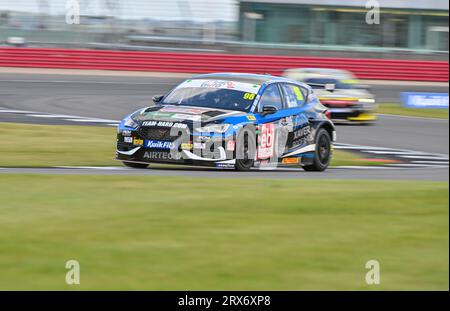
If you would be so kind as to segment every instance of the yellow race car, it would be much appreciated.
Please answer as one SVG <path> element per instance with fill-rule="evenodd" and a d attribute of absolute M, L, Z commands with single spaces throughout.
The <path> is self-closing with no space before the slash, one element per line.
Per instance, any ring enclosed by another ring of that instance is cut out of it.
<path fill-rule="evenodd" d="M 290 69 L 284 72 L 283 76 L 290 79 L 299 81 L 308 84 L 313 88 L 319 99 L 324 106 L 328 107 L 331 114 L 331 118 L 335 121 L 340 121 L 364 123 L 374 122 L 377 118 L 375 113 L 376 105 L 375 96 L 369 92 L 368 87 L 361 84 L 352 73 L 344 70 L 319 68 L 303 68 L 301 69 Z"/>

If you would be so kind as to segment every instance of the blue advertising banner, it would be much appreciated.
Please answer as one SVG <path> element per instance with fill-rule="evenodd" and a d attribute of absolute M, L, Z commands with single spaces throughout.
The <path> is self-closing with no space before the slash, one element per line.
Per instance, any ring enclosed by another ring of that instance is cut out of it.
<path fill-rule="evenodd" d="M 403 106 L 407 108 L 437 108 L 435 109 L 449 108 L 449 97 L 448 93 L 425 93 L 409 92 L 405 92 L 401 94 Z"/>

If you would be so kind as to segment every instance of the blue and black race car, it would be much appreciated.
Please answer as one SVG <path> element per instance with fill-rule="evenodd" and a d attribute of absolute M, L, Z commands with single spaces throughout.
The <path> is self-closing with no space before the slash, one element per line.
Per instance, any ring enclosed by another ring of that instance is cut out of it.
<path fill-rule="evenodd" d="M 208 166 L 246 171 L 254 167 L 301 166 L 308 171 L 324 171 L 329 165 L 332 155 L 332 143 L 337 136 L 327 108 L 321 104 L 311 87 L 305 84 L 284 78 L 264 75 L 222 73 L 196 76 L 183 82 L 167 94 L 153 97 L 155 105 L 138 110 L 122 120 L 118 128 L 116 159 L 121 161 L 127 166 L 138 168 L 145 168 L 151 163 L 165 163 Z"/>

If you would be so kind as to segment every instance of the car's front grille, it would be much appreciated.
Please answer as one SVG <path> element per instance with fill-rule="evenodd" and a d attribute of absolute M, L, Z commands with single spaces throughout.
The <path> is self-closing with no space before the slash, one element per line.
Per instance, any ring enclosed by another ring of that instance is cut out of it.
<path fill-rule="evenodd" d="M 174 129 L 172 133 L 174 135 L 171 135 L 171 128 L 161 127 L 141 127 L 139 130 L 139 135 L 144 139 L 151 140 L 170 141 L 174 141 L 183 134 L 181 129 Z"/>
<path fill-rule="evenodd" d="M 134 146 L 132 144 L 128 143 L 121 142 L 117 142 L 117 150 L 122 151 L 128 151 L 134 148 Z"/>

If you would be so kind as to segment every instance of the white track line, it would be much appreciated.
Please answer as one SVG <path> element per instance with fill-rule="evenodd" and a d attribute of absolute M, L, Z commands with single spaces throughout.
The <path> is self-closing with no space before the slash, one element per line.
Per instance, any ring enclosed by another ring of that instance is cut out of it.
<path fill-rule="evenodd" d="M 81 84 L 107 84 L 128 85 L 171 85 L 174 83 L 166 82 L 135 82 L 137 83 L 131 82 L 125 82 L 103 81 L 88 81 L 72 80 L 74 81 L 66 80 L 44 80 L 46 81 L 38 80 L 0 80 L 0 82 L 22 83 L 43 83 L 41 84 L 49 83 L 53 83 L 70 84 L 74 83 Z"/>
<path fill-rule="evenodd" d="M 335 149 L 349 149 L 368 150 L 381 150 L 379 151 L 386 150 L 394 150 L 396 149 L 384 147 L 367 146 L 359 145 L 351 145 L 347 144 L 335 143 L 334 146 Z"/>
<path fill-rule="evenodd" d="M 15 110 L 7 109 L 2 109 L 4 110 L 0 110 L 0 113 L 8 113 L 25 114 L 31 114 L 36 113 L 38 112 L 30 111 Z"/>
<path fill-rule="evenodd" d="M 434 165 L 420 164 L 407 163 L 403 164 L 385 164 L 386 166 L 393 167 L 409 167 L 413 168 L 418 167 L 435 167 L 448 168 L 448 165 Z"/>
<path fill-rule="evenodd" d="M 437 118 L 427 117 L 411 116 L 407 116 L 391 114 L 376 114 L 379 116 L 395 118 L 412 119 L 425 120 L 432 121 L 445 122 L 449 122 L 449 119 L 447 118 Z"/>
<path fill-rule="evenodd" d="M 110 123 L 107 125 L 115 126 L 121 122 L 117 120 L 112 120 L 106 119 L 96 118 L 77 116 L 58 114 L 45 113 L 32 111 L 12 110 L 14 109 L 3 108 L 5 109 L 0 109 L 0 113 L 7 113 L 24 114 L 29 117 L 44 118 L 51 118 L 74 122 L 100 123 Z"/>
<path fill-rule="evenodd" d="M 133 170 L 132 168 L 124 167 L 116 166 L 118 167 L 112 167 L 114 166 L 109 167 L 105 167 L 87 166 L 53 166 L 53 168 L 73 169 L 89 169 L 108 170 Z"/>
<path fill-rule="evenodd" d="M 78 122 L 85 122 L 90 123 L 88 122 L 95 123 L 115 123 L 119 124 L 121 122 L 119 121 L 112 120 L 100 119 L 90 119 L 87 118 L 83 119 L 63 119 L 67 121 Z"/>
<path fill-rule="evenodd" d="M 410 159 L 416 159 L 433 160 L 437 160 L 448 161 L 449 159 L 448 157 L 434 156 L 425 156 L 407 155 L 399 155 L 399 157 Z"/>
<path fill-rule="evenodd" d="M 50 114 L 27 114 L 27 116 L 41 118 L 85 118 L 83 117 L 79 117 L 66 115 Z"/>
<path fill-rule="evenodd" d="M 441 161 L 443 162 L 439 161 L 413 161 L 410 163 L 427 164 L 434 164 L 445 165 L 449 165 L 449 161 Z"/>
<path fill-rule="evenodd" d="M 426 155 L 434 156 L 433 154 L 427 153 L 418 152 L 406 151 L 398 151 L 394 150 L 390 151 L 380 151 L 364 150 L 360 150 L 363 152 L 367 153 L 378 154 L 383 155 L 383 154 L 387 155 L 391 154 L 396 155 L 419 155 L 428 156 Z"/>
<path fill-rule="evenodd" d="M 378 166 L 337 166 L 333 167 L 332 165 L 331 169 L 348 169 L 367 170 L 386 170 L 395 169 L 394 167 Z"/>
<path fill-rule="evenodd" d="M 379 151 L 394 152 L 403 153 L 418 154 L 429 155 L 439 157 L 446 157 L 450 156 L 448 154 L 432 153 L 421 151 L 412 150 L 406 149 L 399 149 L 383 147 L 368 146 L 360 145 L 356 145 L 337 143 L 333 145 L 335 149 L 352 150 L 360 150 L 361 152 L 374 151 Z"/>

